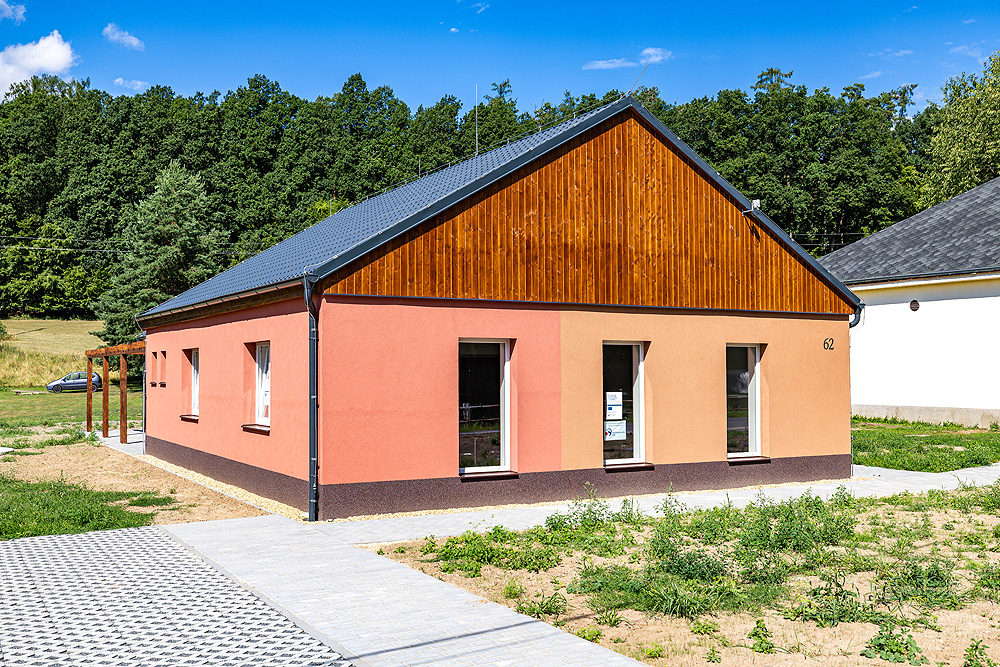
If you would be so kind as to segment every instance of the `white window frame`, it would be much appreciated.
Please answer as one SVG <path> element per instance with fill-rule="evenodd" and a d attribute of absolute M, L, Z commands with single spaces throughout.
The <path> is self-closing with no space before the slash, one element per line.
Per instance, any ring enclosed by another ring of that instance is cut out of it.
<path fill-rule="evenodd" d="M 610 466 L 640 463 L 645 463 L 645 412 L 644 367 L 645 343 L 636 341 L 611 341 L 602 342 L 602 391 L 603 389 L 603 347 L 612 345 L 621 346 L 631 346 L 633 350 L 633 360 L 637 367 L 636 378 L 633 385 L 633 458 L 604 459 L 604 466 Z M 604 426 L 604 421 L 602 416 L 602 433 Z M 602 454 L 603 452 L 603 437 L 602 439 Z"/>
<path fill-rule="evenodd" d="M 759 344 L 735 343 L 726 344 L 726 348 L 753 348 L 755 360 L 752 377 L 748 389 L 748 417 L 750 421 L 748 425 L 749 443 L 748 452 L 732 453 L 727 452 L 727 459 L 759 457 L 761 456 L 760 381 L 760 363 L 761 357 Z"/>
<path fill-rule="evenodd" d="M 502 346 L 501 354 L 500 421 L 501 453 L 500 464 L 496 466 L 480 466 L 459 468 L 459 474 L 494 472 L 507 472 L 511 470 L 510 461 L 510 339 L 494 339 L 460 338 L 458 343 L 487 343 L 498 344 Z"/>
<path fill-rule="evenodd" d="M 271 409 L 273 405 L 271 390 L 271 362 L 270 345 L 269 341 L 257 343 L 255 355 L 256 371 L 255 402 L 255 423 L 259 425 L 270 426 Z M 266 354 L 266 368 L 262 365 L 261 360 Z M 265 404 L 268 409 L 265 414 Z"/>
<path fill-rule="evenodd" d="M 200 391 L 199 390 L 199 374 L 200 356 L 198 347 L 191 350 L 191 415 L 199 416 Z"/>

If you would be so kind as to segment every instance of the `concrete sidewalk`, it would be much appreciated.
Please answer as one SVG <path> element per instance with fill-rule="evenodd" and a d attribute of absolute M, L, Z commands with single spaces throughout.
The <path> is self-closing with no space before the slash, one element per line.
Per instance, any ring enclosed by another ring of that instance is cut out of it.
<path fill-rule="evenodd" d="M 276 515 L 160 527 L 196 553 L 282 611 L 314 636 L 341 650 L 354 665 L 438 665 L 444 667 L 464 665 L 516 665 L 520 666 L 579 665 L 635 666 L 640 663 L 540 621 L 528 617 L 371 552 L 350 545 L 302 523 Z"/>

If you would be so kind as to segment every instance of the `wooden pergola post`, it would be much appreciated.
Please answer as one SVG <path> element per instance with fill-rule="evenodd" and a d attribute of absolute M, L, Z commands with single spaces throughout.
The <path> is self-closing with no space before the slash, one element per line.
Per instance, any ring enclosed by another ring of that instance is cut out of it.
<path fill-rule="evenodd" d="M 128 419 L 127 404 L 127 354 L 145 355 L 145 341 L 138 342 L 100 348 L 86 351 L 88 379 L 87 386 L 87 428 L 90 432 L 93 427 L 93 384 L 92 380 L 93 370 L 93 360 L 100 357 L 102 361 L 103 376 L 102 391 L 102 437 L 109 438 L 109 357 L 118 355 L 120 366 L 120 403 L 119 410 L 120 440 L 121 444 L 127 444 Z"/>
<path fill-rule="evenodd" d="M 87 389 L 86 412 L 86 430 L 88 434 L 92 432 L 93 428 L 92 419 L 92 404 L 93 384 L 92 380 L 93 370 L 93 363 L 92 358 L 88 356 L 87 359 Z"/>
<path fill-rule="evenodd" d="M 102 396 L 102 437 L 107 438 L 109 435 L 109 372 L 108 357 L 102 357 L 103 367 Z"/>
<path fill-rule="evenodd" d="M 120 362 L 120 424 L 119 428 L 120 432 L 120 444 L 127 444 L 127 388 L 126 384 L 127 380 L 127 365 L 126 356 L 123 354 L 119 356 Z"/>

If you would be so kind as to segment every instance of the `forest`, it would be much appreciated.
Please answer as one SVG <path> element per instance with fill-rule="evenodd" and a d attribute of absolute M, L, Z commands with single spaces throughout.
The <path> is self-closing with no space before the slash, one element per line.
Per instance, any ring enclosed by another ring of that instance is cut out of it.
<path fill-rule="evenodd" d="M 335 94 L 306 101 L 259 74 L 232 92 L 183 96 L 162 85 L 138 94 L 114 96 L 82 82 L 41 75 L 13 86 L 0 105 L 0 317 L 101 318 L 107 325 L 101 337 L 111 344 L 128 340 L 137 332 L 133 314 L 180 292 L 365 197 L 474 154 L 478 142 L 480 152 L 621 97 L 619 90 L 563 96 L 530 112 L 520 108 L 510 81 L 499 82 L 471 109 L 449 94 L 432 106 L 412 108 L 385 86 L 370 89 L 360 73 L 352 75 Z M 914 84 L 871 96 L 860 83 L 835 93 L 794 83 L 793 73 L 770 68 L 746 89 L 725 90 L 684 103 L 666 104 L 656 88 L 638 88 L 634 95 L 748 198 L 762 200 L 762 210 L 817 256 L 870 234 L 997 175 L 1000 56 L 995 54 L 981 72 L 954 78 L 944 87 L 943 101 L 914 112 Z"/>

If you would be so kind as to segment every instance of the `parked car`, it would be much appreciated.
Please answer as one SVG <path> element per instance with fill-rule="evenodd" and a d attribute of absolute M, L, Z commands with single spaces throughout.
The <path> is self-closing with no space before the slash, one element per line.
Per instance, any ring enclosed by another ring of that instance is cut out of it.
<path fill-rule="evenodd" d="M 49 383 L 46 387 L 49 392 L 59 393 L 63 391 L 69 391 L 80 390 L 85 391 L 87 387 L 86 372 L 74 372 L 68 374 L 61 378 Z M 98 373 L 94 372 L 92 382 L 94 391 L 102 389 L 101 377 Z"/>

